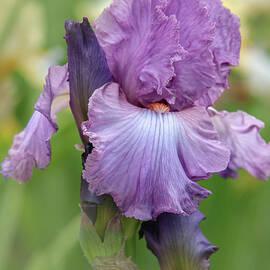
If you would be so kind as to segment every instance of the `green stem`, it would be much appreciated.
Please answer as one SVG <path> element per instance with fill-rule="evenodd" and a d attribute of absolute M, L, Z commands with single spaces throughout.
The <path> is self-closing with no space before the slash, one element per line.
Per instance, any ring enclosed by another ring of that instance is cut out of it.
<path fill-rule="evenodd" d="M 103 241 L 104 237 L 105 231 L 107 227 L 110 220 L 114 217 L 118 210 L 111 197 L 107 195 L 104 195 L 102 199 L 102 203 L 98 205 L 97 206 L 97 218 L 95 223 L 95 227 L 97 232 Z"/>
<path fill-rule="evenodd" d="M 125 239 L 126 239 L 125 246 L 125 252 L 126 256 L 131 257 L 135 262 L 136 258 L 136 238 L 140 224 L 141 222 L 133 218 L 127 218 L 123 216 L 121 218 L 122 227 L 122 231 Z"/>

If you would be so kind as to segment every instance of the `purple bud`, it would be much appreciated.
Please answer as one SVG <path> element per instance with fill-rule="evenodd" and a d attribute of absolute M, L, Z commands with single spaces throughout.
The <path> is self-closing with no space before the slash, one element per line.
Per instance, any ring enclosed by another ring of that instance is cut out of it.
<path fill-rule="evenodd" d="M 140 231 L 141 237 L 144 235 L 147 241 L 148 248 L 157 256 L 162 270 L 205 270 L 209 269 L 210 265 L 209 257 L 219 249 L 212 245 L 205 237 L 202 233 L 199 226 L 201 221 L 205 219 L 205 217 L 201 212 L 197 211 L 195 213 L 189 216 L 177 215 L 168 213 L 164 213 L 159 216 L 156 221 L 148 221 L 143 223 Z"/>
<path fill-rule="evenodd" d="M 87 119 L 88 103 L 89 98 L 95 90 L 99 88 L 106 83 L 114 80 L 107 65 L 106 59 L 104 54 L 89 23 L 87 18 L 83 18 L 83 22 L 79 23 L 74 21 L 66 21 L 65 26 L 66 30 L 66 34 L 65 38 L 67 42 L 68 50 L 68 67 L 69 73 L 70 95 L 70 105 L 84 143 L 87 144 L 88 140 L 84 138 L 81 132 L 81 123 Z"/>

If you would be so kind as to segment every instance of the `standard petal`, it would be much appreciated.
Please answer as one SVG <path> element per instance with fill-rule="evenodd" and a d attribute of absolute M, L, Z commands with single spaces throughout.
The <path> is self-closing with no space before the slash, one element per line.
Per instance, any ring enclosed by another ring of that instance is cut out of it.
<path fill-rule="evenodd" d="M 109 66 L 116 80 L 125 92 L 130 103 L 137 105 L 142 105 L 146 106 L 155 101 L 166 99 L 170 102 L 172 102 L 173 93 L 166 86 L 175 74 L 174 72 L 173 63 L 181 59 L 185 53 L 179 42 L 179 25 L 174 15 L 168 17 L 163 13 L 167 6 L 167 1 L 151 0 L 114 0 L 113 4 L 107 9 L 102 14 L 95 22 L 96 34 L 99 41 L 106 54 Z"/>
<path fill-rule="evenodd" d="M 205 109 L 200 107 L 187 109 L 181 112 L 173 113 L 159 114 L 153 111 L 137 107 L 128 103 L 124 94 L 118 84 L 112 83 L 98 89 L 90 99 L 88 116 L 90 120 L 83 124 L 84 134 L 88 136 L 94 147 L 93 153 L 88 156 L 85 166 L 84 177 L 89 183 L 90 189 L 98 194 L 111 194 L 124 215 L 142 220 L 155 218 L 162 212 L 178 213 L 188 215 L 195 211 L 199 201 L 208 196 L 209 192 L 193 181 L 209 177 L 211 173 L 224 170 L 227 166 L 229 159 L 229 152 L 217 138 L 217 134 Z"/>
<path fill-rule="evenodd" d="M 240 19 L 236 15 L 232 14 L 230 10 L 224 7 L 221 0 L 204 0 L 207 6 L 208 12 L 212 21 L 215 23 L 216 35 L 214 40 L 210 48 L 214 55 L 215 59 L 220 66 L 224 65 L 228 65 L 234 66 L 239 65 L 239 58 L 241 43 L 241 35 L 239 30 L 240 26 Z"/>
<path fill-rule="evenodd" d="M 157 256 L 162 270 L 169 269 L 178 269 L 207 270 L 210 266 L 210 261 L 209 257 L 219 249 L 211 244 L 202 233 L 199 226 L 201 222 L 205 217 L 201 212 L 198 211 L 187 217 L 179 215 L 164 213 L 159 216 L 156 221 L 148 221 L 143 223 L 141 229 L 140 234 L 141 238 L 144 235 L 146 239 L 148 248 Z"/>
<path fill-rule="evenodd" d="M 230 113 L 225 111 L 217 112 L 211 108 L 209 109 L 209 113 L 218 132 L 222 141 L 228 146 L 231 151 L 231 157 L 228 169 L 221 175 L 226 176 L 237 176 L 231 171 L 237 169 L 244 168 L 252 175 L 263 180 L 267 180 L 270 175 L 270 144 L 266 144 L 259 134 L 260 130 L 264 127 L 264 123 L 252 116 L 246 113 L 241 111 Z"/>
<path fill-rule="evenodd" d="M 171 82 L 170 87 L 175 90 L 176 99 L 175 103 L 172 107 L 178 110 L 186 107 L 192 104 L 210 88 L 215 82 L 215 64 L 213 60 L 213 56 L 209 48 L 215 37 L 215 25 L 210 19 L 209 15 L 205 6 L 202 1 L 196 0 L 177 0 L 179 1 L 170 0 L 165 13 L 169 15 L 175 14 L 180 25 L 179 35 L 180 39 L 180 43 L 187 52 L 184 58 L 180 61 L 174 63 L 175 71 L 176 75 Z"/>
<path fill-rule="evenodd" d="M 228 77 L 230 73 L 230 66 L 238 65 L 241 42 L 241 38 L 239 28 L 240 25 L 238 17 L 234 15 L 227 9 L 223 7 L 221 0 L 207 0 L 203 1 L 199 0 L 177 0 L 179 1 L 170 0 L 168 7 L 165 12 L 168 15 L 175 14 L 180 25 L 180 43 L 187 52 L 184 58 L 174 64 L 176 75 L 170 84 L 170 88 L 175 89 L 176 101 L 172 107 L 179 110 L 194 103 L 203 106 L 208 106 L 213 104 L 220 96 L 224 90 L 228 88 Z"/>
<path fill-rule="evenodd" d="M 56 123 L 56 114 L 62 109 L 68 106 L 69 100 L 69 96 L 67 68 L 66 66 L 54 66 L 49 69 L 49 71 L 44 89 L 35 105 L 35 111 L 26 128 L 22 132 L 15 136 L 13 144 L 8 153 L 9 155 L 1 165 L 2 169 L 1 173 L 6 178 L 10 177 L 19 182 L 24 183 L 31 178 L 34 165 L 38 169 L 43 169 L 47 167 L 50 161 L 51 153 L 50 140 L 53 134 L 57 131 L 58 127 Z"/>
<path fill-rule="evenodd" d="M 214 57 L 215 65 L 216 80 L 215 85 L 210 88 L 197 102 L 198 105 L 209 106 L 213 104 L 220 96 L 224 90 L 229 88 L 228 79 L 231 70 L 231 66 L 235 66 L 239 65 L 239 61 L 241 44 L 241 35 L 239 30 L 240 26 L 240 22 L 239 18 L 235 15 L 231 13 L 229 9 L 225 8 L 220 0 L 204 0 L 205 4 L 206 4 L 211 21 L 215 23 L 216 35 L 214 40 L 210 47 L 210 49 Z"/>
<path fill-rule="evenodd" d="M 107 64 L 104 52 L 99 45 L 96 37 L 86 17 L 81 23 L 73 21 L 66 21 L 65 28 L 66 26 L 66 34 L 65 38 L 68 46 L 68 67 L 69 73 L 70 95 L 70 101 L 71 109 L 76 120 L 80 132 L 81 130 L 81 123 L 87 120 L 88 101 L 94 90 L 99 88 L 106 83 L 111 82 L 114 80 Z"/>

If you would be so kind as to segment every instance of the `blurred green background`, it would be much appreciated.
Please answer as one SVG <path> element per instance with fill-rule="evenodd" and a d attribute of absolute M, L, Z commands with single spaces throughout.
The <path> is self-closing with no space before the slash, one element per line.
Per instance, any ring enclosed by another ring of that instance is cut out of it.
<path fill-rule="evenodd" d="M 81 167 L 80 154 L 73 146 L 80 142 L 70 111 L 64 111 L 58 116 L 59 132 L 52 138 L 52 163 L 44 172 L 35 170 L 32 180 L 27 185 L 21 185 L 9 179 L 5 182 L 0 175 L 0 270 L 55 270 L 91 269 L 81 251 L 78 240 L 80 219 L 79 198 L 79 188 Z M 0 0 L 0 128 L 0 161 L 3 161 L 12 142 L 13 136 L 24 128 L 33 111 L 33 106 L 41 91 L 48 66 L 57 63 L 66 63 L 66 45 L 64 39 L 64 19 L 80 20 L 85 15 L 93 21 L 110 1 L 78 0 Z M 236 180 L 224 180 L 216 176 L 202 183 L 214 193 L 201 204 L 201 210 L 208 218 L 202 225 L 203 232 L 212 243 L 220 247 L 218 253 L 211 258 L 211 270 L 239 270 L 270 269 L 270 182 L 263 183 L 253 178 L 244 171 L 240 171 L 240 178 Z M 270 134 L 270 0 L 226 0 L 225 4 L 241 17 L 242 25 L 243 44 L 240 67 L 234 68 L 230 79 L 231 89 L 223 95 L 216 108 L 231 111 L 242 109 L 266 122 L 266 127 L 261 133 L 268 142 Z M 137 261 L 141 270 L 158 269 L 157 261 L 145 247 L 145 240 L 138 240 Z"/>

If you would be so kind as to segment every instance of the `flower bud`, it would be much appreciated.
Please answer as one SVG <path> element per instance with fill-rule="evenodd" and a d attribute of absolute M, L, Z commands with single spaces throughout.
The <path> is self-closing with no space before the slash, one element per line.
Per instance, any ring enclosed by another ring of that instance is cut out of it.
<path fill-rule="evenodd" d="M 157 257 L 160 264 L 161 270 L 207 270 L 210 266 L 209 256 L 219 250 L 209 242 L 202 233 L 199 226 L 201 221 L 205 219 L 204 215 L 198 211 L 197 211 L 190 216 L 176 215 L 177 214 L 164 213 L 159 216 L 156 221 L 148 221 L 143 223 L 140 232 L 141 237 L 144 235 L 147 241 L 147 246 Z"/>

